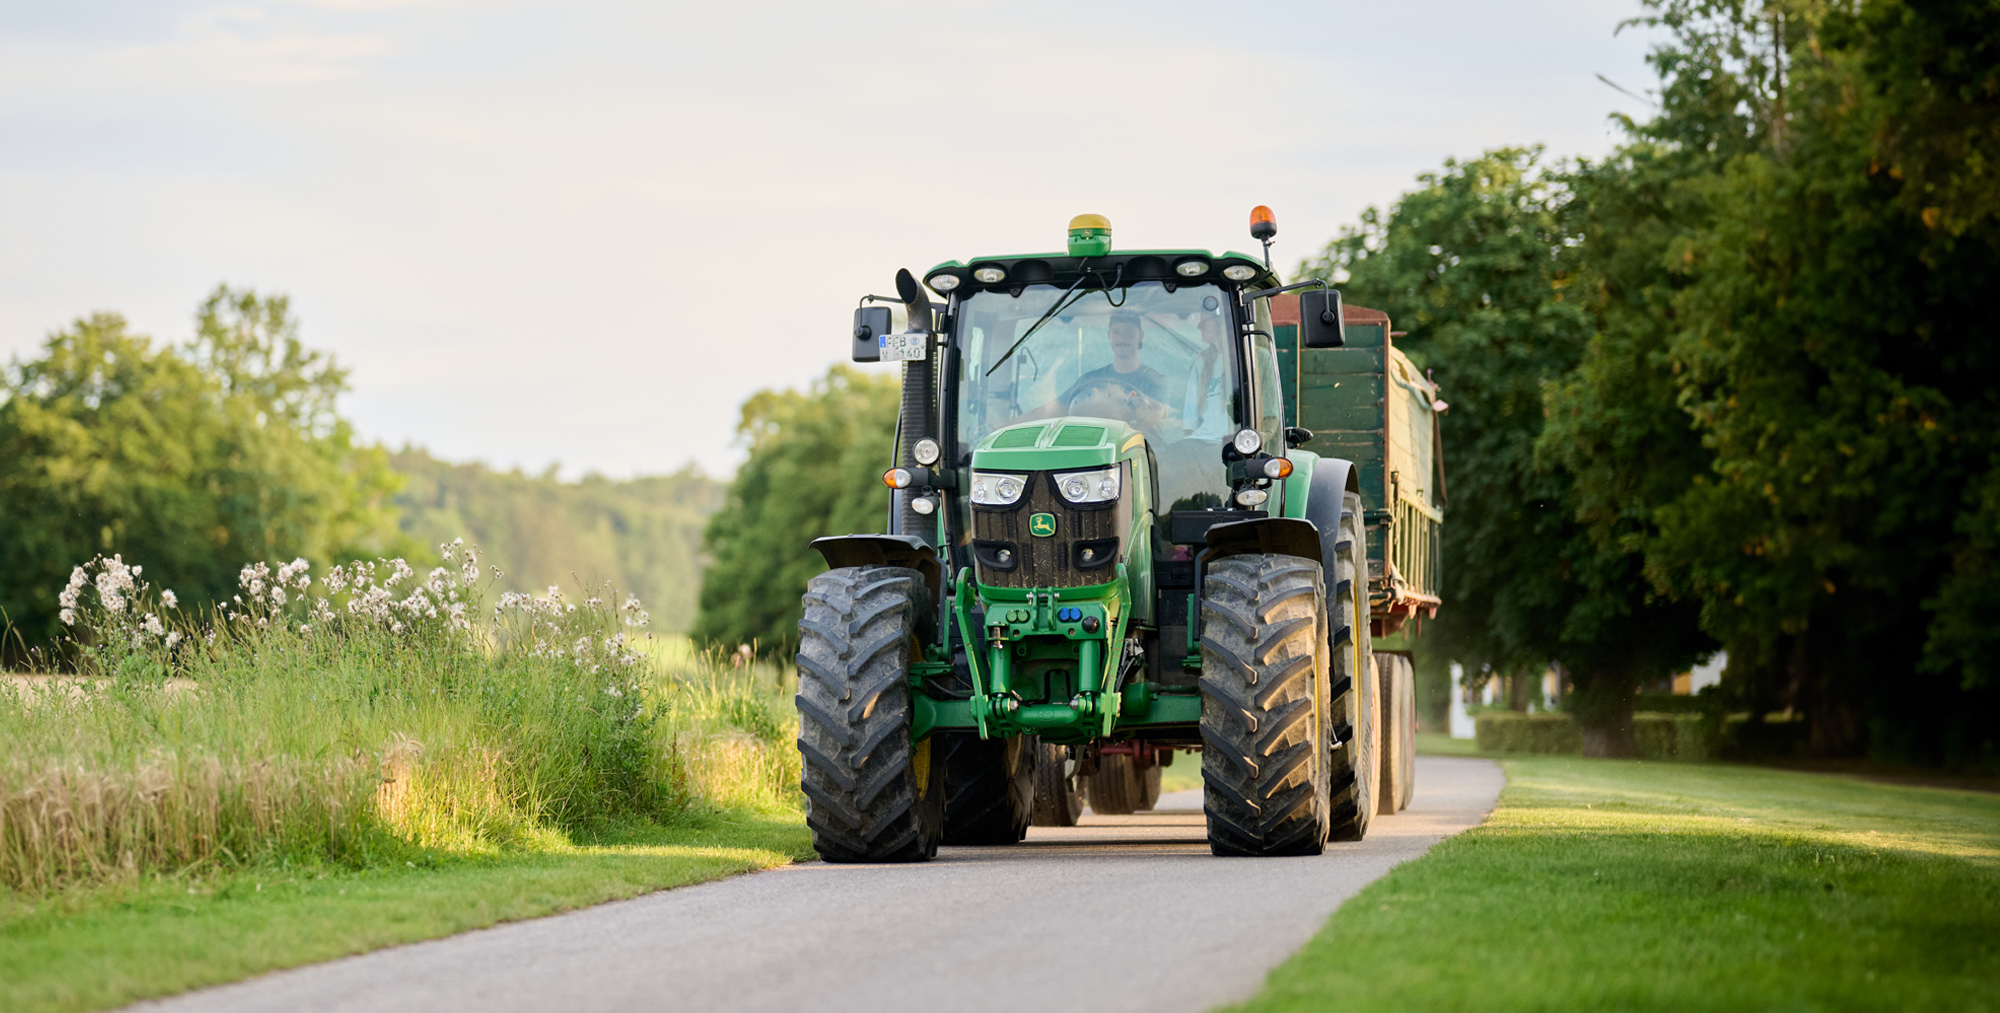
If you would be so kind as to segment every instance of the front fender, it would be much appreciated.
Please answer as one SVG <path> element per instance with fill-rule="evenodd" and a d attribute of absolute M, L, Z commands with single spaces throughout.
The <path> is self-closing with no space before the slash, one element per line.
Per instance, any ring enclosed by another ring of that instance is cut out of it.
<path fill-rule="evenodd" d="M 833 568 L 867 565 L 883 565 L 912 568 L 919 571 L 924 577 L 934 602 L 941 600 L 942 568 L 935 549 L 922 539 L 914 536 L 878 534 L 852 534 L 817 538 L 810 543 Z"/>

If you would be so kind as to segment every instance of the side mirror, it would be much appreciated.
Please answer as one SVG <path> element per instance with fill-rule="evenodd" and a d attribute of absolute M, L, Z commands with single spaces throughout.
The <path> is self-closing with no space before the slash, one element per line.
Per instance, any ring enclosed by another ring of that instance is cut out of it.
<path fill-rule="evenodd" d="M 1299 298 L 1300 325 L 1299 329 L 1301 347 L 1324 349 L 1344 347 L 1345 343 L 1342 301 L 1339 290 L 1325 289 L 1301 291 Z"/>
<path fill-rule="evenodd" d="M 852 360 L 856 362 L 880 362 L 881 338 L 890 332 L 892 325 L 890 308 L 883 306 L 863 306 L 855 310 L 852 337 Z"/>

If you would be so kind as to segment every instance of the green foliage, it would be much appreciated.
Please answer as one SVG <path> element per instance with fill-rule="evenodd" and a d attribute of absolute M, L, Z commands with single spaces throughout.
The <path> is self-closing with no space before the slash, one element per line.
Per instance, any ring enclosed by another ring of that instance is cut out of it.
<path fill-rule="evenodd" d="M 1506 673 L 1554 658 L 1577 682 L 1565 703 L 1620 753 L 1634 687 L 1686 666 L 1719 642 L 1729 648 L 1728 694 L 1757 715 L 1788 708 L 1805 715 L 1818 753 L 1872 751 L 1934 762 L 1974 763 L 2000 744 L 2000 410 L 2000 313 L 1984 291 L 2000 272 L 2000 10 L 1990 4 L 1928 5 L 1879 0 L 1850 5 L 1659 0 L 1641 20 L 1666 31 L 1651 59 L 1661 75 L 1659 115 L 1627 124 L 1631 141 L 1602 162 L 1543 167 L 1533 152 L 1501 150 L 1428 176 L 1386 215 L 1371 211 L 1311 268 L 1408 326 L 1412 357 L 1435 368 L 1453 410 L 1446 423 L 1453 491 L 1436 648 L 1478 670 Z"/>
<path fill-rule="evenodd" d="M 346 375 L 323 355 L 303 348 L 286 298 L 222 287 L 200 307 L 195 337 L 181 346 L 162 346 L 128 332 L 122 317 L 99 313 L 49 337 L 39 357 L 13 361 L 0 378 L 0 605 L 26 643 L 49 643 L 58 633 L 55 599 L 72 566 L 103 552 L 149 560 L 192 608 L 231 595 L 241 560 L 305 557 L 329 561 L 400 548 L 387 501 L 397 484 L 380 449 L 355 446 L 350 428 L 334 411 Z"/>
<path fill-rule="evenodd" d="M 554 584 L 569 589 L 607 581 L 639 597 L 652 614 L 655 628 L 664 633 L 685 633 L 694 622 L 704 524 L 722 502 L 724 486 L 689 467 L 670 475 L 614 480 L 591 474 L 575 482 L 561 482 L 552 474 L 530 475 L 438 460 L 422 450 L 407 448 L 388 457 L 391 466 L 404 480 L 404 489 L 393 498 L 402 531 L 419 544 L 434 544 L 462 536 L 479 546 L 489 566 L 500 571 L 496 588 L 539 592 Z"/>
<path fill-rule="evenodd" d="M 805 583 L 826 566 L 807 543 L 820 536 L 885 530 L 888 496 L 879 476 L 889 462 L 900 388 L 894 376 L 871 376 L 846 365 L 836 365 L 807 390 L 761 391 L 744 403 L 738 434 L 749 444 L 749 455 L 729 489 L 727 504 L 711 518 L 704 538 L 710 562 L 701 591 L 695 638 L 727 645 L 750 643 L 777 649 L 794 641 Z"/>
<path fill-rule="evenodd" d="M 1582 517 L 1644 559 L 1652 584 L 1703 604 L 1702 625 L 1731 648 L 1730 687 L 1756 712 L 1790 706 L 1806 713 L 1817 752 L 1875 751 L 1964 763 L 1995 742 L 2000 636 L 1990 619 L 2000 601 L 1993 504 L 2000 491 L 2000 353 L 1987 338 L 2000 322 L 1983 290 L 2000 269 L 1991 157 L 2000 150 L 2000 15 L 1988 5 L 1922 6 L 1882 0 L 1852 8 L 1666 3 L 1656 9 L 1675 39 L 1655 58 L 1668 78 L 1665 113 L 1593 183 L 1611 208 L 1635 193 L 1657 193 L 1647 214 L 1618 213 L 1606 256 L 1592 255 L 1609 295 L 1604 326 L 1576 376 L 1552 389 L 1550 452 L 1577 473 Z M 1649 223 L 1651 255 L 1632 264 L 1614 258 Z M 1676 434 L 1676 410 L 1691 424 Z"/>
<path fill-rule="evenodd" d="M 1715 1010 L 1992 1009 L 2000 956 L 1991 928 L 2000 917 L 2000 796 L 1762 769 L 1525 757 L 1506 760 L 1508 786 L 1485 823 L 1394 869 L 1345 903 L 1313 940 L 1274 972 L 1244 1010 L 1406 1009 Z"/>

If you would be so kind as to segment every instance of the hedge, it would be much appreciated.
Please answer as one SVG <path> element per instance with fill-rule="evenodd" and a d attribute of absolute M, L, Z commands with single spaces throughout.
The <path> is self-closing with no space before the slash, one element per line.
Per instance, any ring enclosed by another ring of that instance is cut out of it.
<path fill-rule="evenodd" d="M 1580 754 L 1582 749 L 1582 728 L 1569 713 L 1557 712 L 1530 713 L 1489 709 L 1475 716 L 1475 739 L 1481 751 L 1553 754 Z M 1643 759 L 1697 762 L 1713 757 L 1715 733 L 1710 722 L 1700 714 L 1684 713 L 1639 712 L 1634 714 L 1634 735 L 1638 756 Z"/>

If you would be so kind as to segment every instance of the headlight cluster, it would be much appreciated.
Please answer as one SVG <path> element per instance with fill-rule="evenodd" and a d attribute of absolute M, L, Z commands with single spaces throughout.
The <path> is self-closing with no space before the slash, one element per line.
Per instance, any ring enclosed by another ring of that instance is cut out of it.
<path fill-rule="evenodd" d="M 971 500 L 974 504 L 989 506 L 1006 506 L 1018 502 L 1025 490 L 1026 484 L 1023 476 L 1011 474 L 975 472 L 971 476 Z"/>
<path fill-rule="evenodd" d="M 1106 469 L 1055 474 L 1054 478 L 1058 490 L 1067 501 L 1078 504 L 1109 502 L 1118 499 L 1121 485 L 1121 472 L 1117 467 Z"/>

